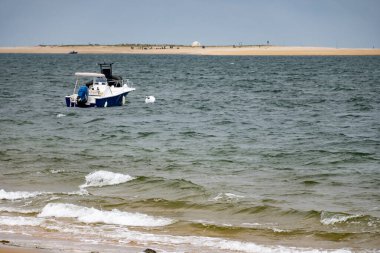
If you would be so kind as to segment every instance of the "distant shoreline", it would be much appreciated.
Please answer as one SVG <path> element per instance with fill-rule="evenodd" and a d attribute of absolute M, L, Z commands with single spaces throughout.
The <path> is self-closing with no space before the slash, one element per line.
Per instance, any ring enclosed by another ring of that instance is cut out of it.
<path fill-rule="evenodd" d="M 39 46 L 17 47 L 0 47 L 0 54 L 12 53 L 17 54 L 68 54 L 73 51 L 79 54 L 161 54 L 184 55 L 209 55 L 252 56 L 373 56 L 380 55 L 380 48 L 340 48 L 318 47 L 278 46 L 265 45 L 245 46 L 212 46 L 198 47 L 170 45 L 65 45 L 61 46 L 41 45 Z"/>

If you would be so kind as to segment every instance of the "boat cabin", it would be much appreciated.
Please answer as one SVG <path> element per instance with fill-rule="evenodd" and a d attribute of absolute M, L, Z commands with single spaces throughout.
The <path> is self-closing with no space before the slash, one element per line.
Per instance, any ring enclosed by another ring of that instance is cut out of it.
<path fill-rule="evenodd" d="M 98 63 L 98 64 L 100 67 L 100 71 L 106 78 L 109 85 L 109 86 L 120 87 L 123 85 L 121 76 L 114 76 L 112 73 L 112 67 L 113 63 Z"/>

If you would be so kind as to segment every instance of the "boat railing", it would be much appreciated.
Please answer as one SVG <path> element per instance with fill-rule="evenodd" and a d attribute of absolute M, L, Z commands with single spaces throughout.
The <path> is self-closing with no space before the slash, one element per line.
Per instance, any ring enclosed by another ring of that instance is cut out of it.
<path fill-rule="evenodd" d="M 133 86 L 133 82 L 128 79 L 124 79 L 123 82 L 124 85 L 125 83 L 128 87 L 132 88 Z"/>

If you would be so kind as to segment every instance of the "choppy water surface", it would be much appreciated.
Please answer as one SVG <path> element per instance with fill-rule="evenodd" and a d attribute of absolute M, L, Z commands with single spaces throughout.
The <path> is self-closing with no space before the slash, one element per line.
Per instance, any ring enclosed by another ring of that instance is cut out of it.
<path fill-rule="evenodd" d="M 230 57 L 119 55 L 0 55 L 0 233 L 30 234 L 42 238 L 60 237 L 90 243 L 153 248 L 168 252 L 302 252 L 310 250 L 353 251 L 378 251 L 380 247 L 380 153 L 380 57 Z M 128 95 L 128 104 L 122 107 L 82 109 L 65 107 L 64 96 L 72 92 L 75 72 L 98 72 L 97 62 L 114 61 L 114 73 L 133 80 L 136 91 Z M 155 95 L 156 104 L 144 104 L 145 95 Z"/>

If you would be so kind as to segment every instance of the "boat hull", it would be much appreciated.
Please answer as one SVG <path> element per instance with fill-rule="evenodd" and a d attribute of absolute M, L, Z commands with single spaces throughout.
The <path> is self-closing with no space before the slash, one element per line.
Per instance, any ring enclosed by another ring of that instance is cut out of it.
<path fill-rule="evenodd" d="M 97 97 L 90 102 L 86 103 L 87 104 L 81 105 L 77 104 L 76 100 L 73 100 L 71 96 L 66 96 L 65 99 L 67 107 L 105 107 L 122 106 L 125 102 L 125 100 L 129 92 L 129 91 L 114 96 L 104 97 Z"/>

